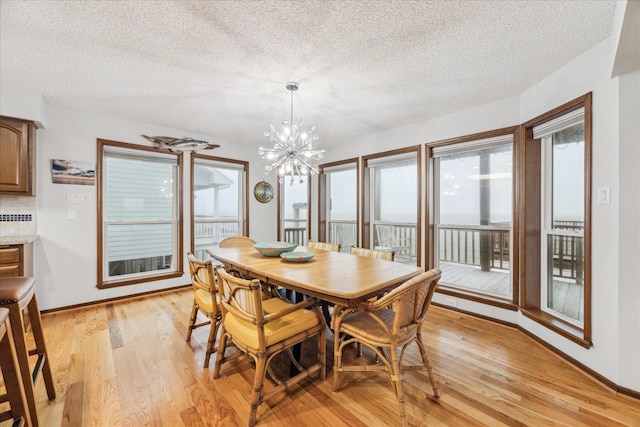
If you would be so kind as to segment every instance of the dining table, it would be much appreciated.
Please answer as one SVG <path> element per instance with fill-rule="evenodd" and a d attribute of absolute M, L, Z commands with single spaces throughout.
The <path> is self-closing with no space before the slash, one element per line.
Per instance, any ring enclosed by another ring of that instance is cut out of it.
<path fill-rule="evenodd" d="M 264 256 L 251 246 L 240 247 L 212 248 L 207 250 L 210 256 L 230 269 L 234 270 L 245 276 L 257 279 L 266 284 L 281 287 L 299 294 L 311 296 L 336 305 L 353 306 L 358 302 L 385 293 L 424 271 L 419 266 L 337 252 L 299 246 L 294 250 L 313 253 L 313 257 L 305 262 L 292 262 L 279 257 Z"/>

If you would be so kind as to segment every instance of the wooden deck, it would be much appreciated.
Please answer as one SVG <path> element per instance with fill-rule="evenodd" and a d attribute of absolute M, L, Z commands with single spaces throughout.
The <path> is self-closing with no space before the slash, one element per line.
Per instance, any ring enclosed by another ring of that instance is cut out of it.
<path fill-rule="evenodd" d="M 511 294 L 510 289 L 510 272 L 507 270 L 491 269 L 491 271 L 485 272 L 481 271 L 477 266 L 441 261 L 440 268 L 443 272 L 440 283 L 464 288 L 473 291 L 488 293 L 495 296 L 507 297 Z"/>
<path fill-rule="evenodd" d="M 443 271 L 441 285 L 446 284 L 499 297 L 509 297 L 511 283 L 509 271 L 496 269 L 486 272 L 481 271 L 479 267 L 470 265 L 440 261 L 440 267 Z M 584 303 L 584 287 L 569 280 L 553 280 L 553 288 L 551 308 L 572 318 L 582 320 Z"/>

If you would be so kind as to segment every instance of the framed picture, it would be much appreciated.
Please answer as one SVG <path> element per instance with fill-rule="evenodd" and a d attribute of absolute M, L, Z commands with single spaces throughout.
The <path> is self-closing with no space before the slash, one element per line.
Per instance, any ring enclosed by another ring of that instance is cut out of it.
<path fill-rule="evenodd" d="M 52 182 L 60 184 L 93 185 L 95 185 L 95 164 L 88 162 L 63 160 L 59 159 L 51 159 L 51 168 Z"/>

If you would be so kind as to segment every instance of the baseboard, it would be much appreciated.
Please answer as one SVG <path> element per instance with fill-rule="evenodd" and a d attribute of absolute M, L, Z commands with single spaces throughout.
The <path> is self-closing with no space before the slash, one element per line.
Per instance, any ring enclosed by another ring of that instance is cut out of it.
<path fill-rule="evenodd" d="M 125 300 L 145 296 L 167 292 L 170 292 L 181 289 L 193 286 L 189 283 L 190 284 L 181 285 L 169 288 L 138 293 L 124 296 L 94 301 L 78 304 L 66 306 L 50 309 L 45 310 L 41 310 L 41 314 L 45 315 L 46 314 L 69 310 L 85 308 L 90 306 L 99 305 L 110 303 L 117 301 Z"/>
<path fill-rule="evenodd" d="M 538 343 L 562 358 L 575 367 L 592 377 L 599 382 L 617 393 L 631 397 L 640 400 L 640 391 L 635 390 L 620 386 L 565 353 L 554 347 L 529 331 L 516 324 L 498 319 L 494 319 L 490 317 L 457 308 L 452 307 L 448 305 L 432 302 L 433 305 L 446 309 L 506 326 L 511 327 L 520 331 Z"/>

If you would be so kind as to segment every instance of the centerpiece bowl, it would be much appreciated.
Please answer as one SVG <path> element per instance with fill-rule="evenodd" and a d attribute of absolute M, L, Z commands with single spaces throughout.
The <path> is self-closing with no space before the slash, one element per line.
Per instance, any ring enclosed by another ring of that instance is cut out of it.
<path fill-rule="evenodd" d="M 283 253 L 293 251 L 298 245 L 294 243 L 282 242 L 259 242 L 254 244 L 254 248 L 261 254 L 265 256 L 272 257 L 278 257 Z"/>

